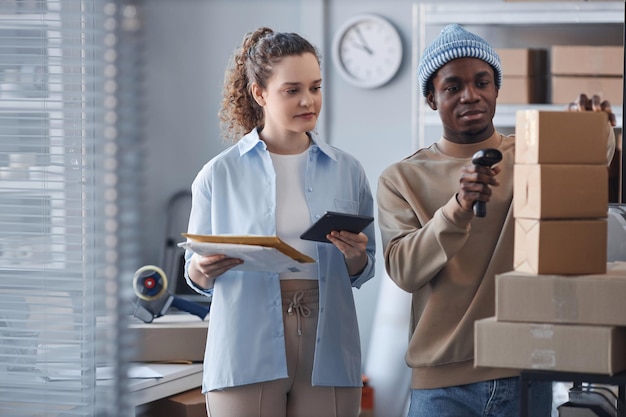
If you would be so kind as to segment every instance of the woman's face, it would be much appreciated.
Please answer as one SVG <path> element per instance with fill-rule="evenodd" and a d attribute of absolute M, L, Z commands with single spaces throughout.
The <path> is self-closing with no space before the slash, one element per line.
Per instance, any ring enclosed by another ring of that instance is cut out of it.
<path fill-rule="evenodd" d="M 264 131 L 268 132 L 297 133 L 305 133 L 314 129 L 322 106 L 321 77 L 320 66 L 315 55 L 308 53 L 301 55 L 287 56 L 274 66 L 272 76 L 268 79 L 266 88 L 261 90 L 260 96 L 257 100 L 264 110 Z"/>

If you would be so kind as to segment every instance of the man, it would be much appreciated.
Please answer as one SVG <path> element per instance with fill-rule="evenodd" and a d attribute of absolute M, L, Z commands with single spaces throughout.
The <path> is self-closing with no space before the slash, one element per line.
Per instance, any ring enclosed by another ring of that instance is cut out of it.
<path fill-rule="evenodd" d="M 499 368 L 474 367 L 474 321 L 495 315 L 495 275 L 513 270 L 513 218 L 512 207 L 514 148 L 514 137 L 498 134 L 493 124 L 497 98 L 502 80 L 501 62 L 493 47 L 480 37 L 456 25 L 448 25 L 424 52 L 418 70 L 420 86 L 429 106 L 438 112 L 443 125 L 443 136 L 437 142 L 390 166 L 380 176 L 377 193 L 378 219 L 382 235 L 386 269 L 393 282 L 412 295 L 411 337 L 406 357 L 407 364 L 412 368 L 411 400 L 409 417 L 519 416 L 519 370 Z M 551 396 L 550 386 L 543 382 L 543 389 L 534 389 L 531 413 L 535 417 L 550 416 Z M 493 167 L 475 166 L 470 162 L 474 152 L 486 148 L 497 148 L 503 155 L 502 161 Z M 569 109 L 606 111 L 614 124 L 609 103 L 581 96 Z M 487 202 L 487 217 L 475 217 L 472 208 L 476 200 Z M 615 143 L 607 121 L 609 143 Z M 615 148 L 609 147 L 609 158 Z"/>

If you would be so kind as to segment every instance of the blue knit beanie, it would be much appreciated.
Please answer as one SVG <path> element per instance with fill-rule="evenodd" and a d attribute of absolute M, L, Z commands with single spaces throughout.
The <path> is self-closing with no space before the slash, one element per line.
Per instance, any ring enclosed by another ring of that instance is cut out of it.
<path fill-rule="evenodd" d="M 442 29 L 439 35 L 425 50 L 420 61 L 418 68 L 418 76 L 422 93 L 426 98 L 428 81 L 434 73 L 448 62 L 458 58 L 470 57 L 481 59 L 494 67 L 496 88 L 500 89 L 502 81 L 502 71 L 500 59 L 493 47 L 482 38 L 464 29 L 457 24 L 450 24 Z"/>

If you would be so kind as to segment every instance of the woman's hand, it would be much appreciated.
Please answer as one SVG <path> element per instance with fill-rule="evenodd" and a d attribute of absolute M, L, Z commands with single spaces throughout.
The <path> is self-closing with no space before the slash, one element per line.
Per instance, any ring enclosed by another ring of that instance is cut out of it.
<path fill-rule="evenodd" d="M 212 287 L 215 279 L 235 266 L 239 265 L 244 262 L 237 258 L 231 258 L 221 254 L 215 255 L 201 256 L 197 254 L 194 254 L 191 259 L 189 270 L 189 277 L 195 284 L 201 288 L 207 289 Z"/>
<path fill-rule="evenodd" d="M 361 232 L 357 234 L 346 231 L 333 231 L 325 237 L 332 243 L 343 253 L 348 270 L 349 275 L 353 276 L 359 274 L 367 265 L 368 259 L 366 251 L 368 240 L 368 236 Z"/>

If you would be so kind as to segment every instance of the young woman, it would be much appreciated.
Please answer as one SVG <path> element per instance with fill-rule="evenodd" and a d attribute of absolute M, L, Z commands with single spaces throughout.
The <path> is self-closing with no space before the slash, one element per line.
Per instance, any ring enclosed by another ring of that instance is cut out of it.
<path fill-rule="evenodd" d="M 220 118 L 225 135 L 236 143 L 204 165 L 192 184 L 193 200 L 188 232 L 194 234 L 274 235 L 318 261 L 304 266 L 301 271 L 277 273 L 238 271 L 241 260 L 219 255 L 201 256 L 186 252 L 187 282 L 198 292 L 213 295 L 204 365 L 203 388 L 209 417 L 308 417 L 357 417 L 361 395 L 361 358 L 358 328 L 352 290 L 373 277 L 375 256 L 374 225 L 357 234 L 336 230 L 327 237 L 332 244 L 301 240 L 299 236 L 327 210 L 373 216 L 373 198 L 362 166 L 354 157 L 320 140 L 314 132 L 322 104 L 320 60 L 316 48 L 296 33 L 278 33 L 268 28 L 260 28 L 245 36 L 227 72 Z"/>

